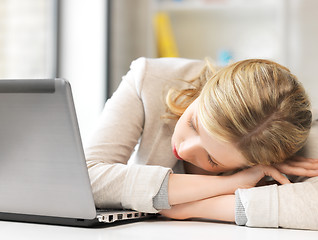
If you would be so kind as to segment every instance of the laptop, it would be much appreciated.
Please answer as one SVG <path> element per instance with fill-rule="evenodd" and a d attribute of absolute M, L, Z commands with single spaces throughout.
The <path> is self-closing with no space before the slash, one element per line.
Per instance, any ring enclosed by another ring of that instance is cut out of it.
<path fill-rule="evenodd" d="M 70 84 L 65 79 L 20 80 L 0 80 L 0 220 L 5 220 L 89 227 L 101 223 L 116 223 L 120 221 L 129 222 L 133 220 L 150 217 L 150 214 L 127 210 L 103 210 L 95 208 L 91 187 L 74 106 Z"/>

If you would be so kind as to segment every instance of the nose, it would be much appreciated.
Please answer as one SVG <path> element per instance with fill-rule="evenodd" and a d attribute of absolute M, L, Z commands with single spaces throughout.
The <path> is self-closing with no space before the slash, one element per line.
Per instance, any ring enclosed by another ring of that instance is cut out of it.
<path fill-rule="evenodd" d="M 196 162 L 196 160 L 202 156 L 202 147 L 200 138 L 198 136 L 194 136 L 183 141 L 179 146 L 178 153 L 180 157 L 186 161 L 192 162 L 192 163 Z"/>

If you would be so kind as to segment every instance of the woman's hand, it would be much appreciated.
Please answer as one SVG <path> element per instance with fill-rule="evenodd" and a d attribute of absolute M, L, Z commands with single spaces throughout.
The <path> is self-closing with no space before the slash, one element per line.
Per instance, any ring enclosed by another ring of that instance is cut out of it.
<path fill-rule="evenodd" d="M 287 184 L 291 182 L 278 170 L 275 167 L 271 166 L 257 165 L 241 171 L 231 176 L 236 183 L 238 184 L 238 188 L 250 188 L 255 187 L 262 178 L 266 176 L 270 176 L 271 177 L 279 183 L 282 184 Z"/>
<path fill-rule="evenodd" d="M 275 166 L 279 171 L 285 174 L 299 176 L 313 177 L 318 176 L 318 159 L 307 158 L 299 156 L 294 156 L 293 158 L 283 163 L 277 164 Z"/>

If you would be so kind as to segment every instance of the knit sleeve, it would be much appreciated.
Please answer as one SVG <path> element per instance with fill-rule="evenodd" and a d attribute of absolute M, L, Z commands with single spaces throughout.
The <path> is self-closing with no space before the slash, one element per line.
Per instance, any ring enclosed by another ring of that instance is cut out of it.
<path fill-rule="evenodd" d="M 235 223 L 240 226 L 242 226 L 246 225 L 247 221 L 246 215 L 245 213 L 245 209 L 240 198 L 240 196 L 236 191 L 235 196 Z"/>
<path fill-rule="evenodd" d="M 169 175 L 171 174 L 167 174 L 159 190 L 159 191 L 153 199 L 153 205 L 157 210 L 170 209 L 171 207 L 169 203 L 168 192 Z"/>
<path fill-rule="evenodd" d="M 242 207 L 244 208 L 246 217 L 246 226 L 255 227 L 275 227 L 275 228 L 279 226 L 278 221 L 278 194 L 277 185 L 270 185 L 268 186 L 251 188 L 249 189 L 238 189 L 236 192 L 237 197 L 241 200 Z"/>

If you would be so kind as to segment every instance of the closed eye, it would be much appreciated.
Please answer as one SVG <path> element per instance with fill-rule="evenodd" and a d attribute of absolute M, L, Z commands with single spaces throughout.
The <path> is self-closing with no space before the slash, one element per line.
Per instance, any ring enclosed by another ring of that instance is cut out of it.
<path fill-rule="evenodd" d="M 197 130 L 193 122 L 193 120 L 191 117 L 188 121 L 188 126 L 193 130 L 196 132 L 197 132 Z"/>
<path fill-rule="evenodd" d="M 188 121 L 188 126 L 197 133 L 198 133 L 198 132 L 194 124 L 193 119 L 194 118 L 190 118 Z M 214 167 L 218 166 L 218 165 L 215 161 L 214 162 L 212 158 L 208 153 L 208 161 L 211 166 Z"/>
<path fill-rule="evenodd" d="M 218 166 L 219 165 L 215 162 L 213 160 L 209 154 L 208 157 L 208 161 L 211 166 L 214 167 Z"/>

